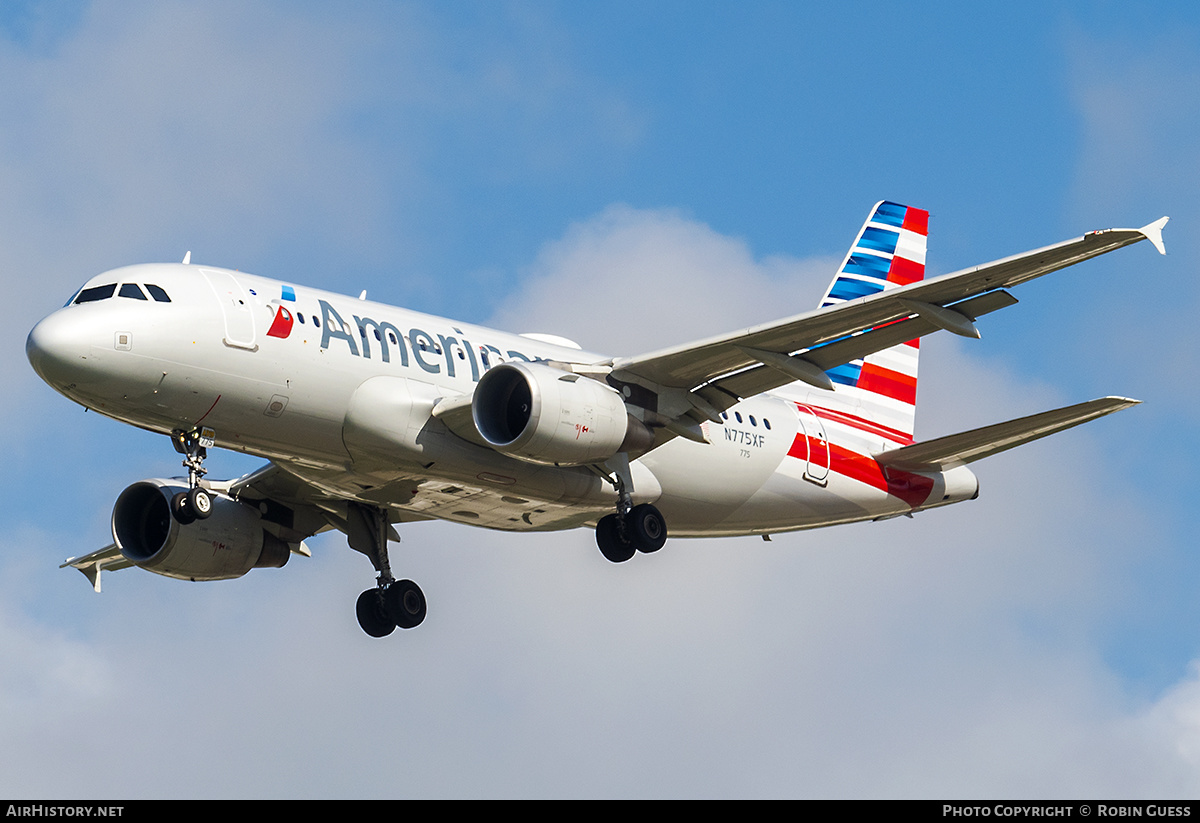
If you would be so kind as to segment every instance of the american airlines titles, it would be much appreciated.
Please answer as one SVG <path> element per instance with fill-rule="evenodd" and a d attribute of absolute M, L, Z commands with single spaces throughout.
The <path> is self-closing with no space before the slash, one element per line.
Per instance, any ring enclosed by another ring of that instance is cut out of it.
<path fill-rule="evenodd" d="M 321 349 L 329 349 L 331 339 L 344 341 L 351 355 L 371 359 L 371 339 L 374 338 L 380 347 L 380 356 L 383 362 L 391 362 L 393 344 L 397 351 L 401 366 L 409 367 L 409 344 L 414 364 L 429 374 L 439 374 L 442 370 L 441 357 L 444 357 L 446 376 L 455 378 L 458 365 L 456 359 L 468 363 L 472 382 L 477 382 L 482 372 L 490 368 L 493 354 L 498 360 L 517 359 L 532 363 L 534 359 L 514 349 L 504 352 L 494 346 L 485 344 L 476 349 L 457 328 L 452 330 L 460 337 L 432 333 L 416 328 L 409 330 L 407 337 L 391 322 L 380 322 L 368 317 L 353 316 L 354 326 L 350 326 L 328 302 L 321 298 L 322 326 Z M 357 327 L 357 338 L 349 329 Z"/>

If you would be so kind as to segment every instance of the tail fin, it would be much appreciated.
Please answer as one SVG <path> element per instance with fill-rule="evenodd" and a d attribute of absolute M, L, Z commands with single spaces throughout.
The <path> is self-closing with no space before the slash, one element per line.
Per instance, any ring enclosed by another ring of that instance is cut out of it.
<path fill-rule="evenodd" d="M 884 201 L 875 206 L 859 233 L 820 305 L 826 307 L 918 281 L 924 278 L 928 227 L 928 211 Z M 832 369 L 827 373 L 836 385 L 836 393 L 859 408 L 862 415 L 872 422 L 890 429 L 911 442 L 914 429 L 919 340 L 913 340 Z"/>

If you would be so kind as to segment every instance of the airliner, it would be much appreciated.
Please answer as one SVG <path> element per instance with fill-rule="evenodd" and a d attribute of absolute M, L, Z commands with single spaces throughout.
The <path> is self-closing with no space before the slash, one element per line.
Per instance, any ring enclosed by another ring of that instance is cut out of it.
<path fill-rule="evenodd" d="M 293 554 L 310 555 L 306 539 L 334 528 L 371 561 L 378 578 L 355 603 L 359 625 L 374 638 L 422 623 L 428 607 L 418 584 L 392 575 L 387 547 L 410 522 L 436 519 L 519 533 L 593 528 L 599 551 L 612 563 L 661 550 L 669 537 L 759 536 L 906 515 L 975 498 L 979 487 L 970 463 L 1138 403 L 1124 397 L 1107 397 L 930 440 L 913 439 L 920 338 L 939 330 L 975 339 L 979 317 L 1017 303 L 1008 288 L 1144 239 L 1163 252 L 1164 217 L 1140 229 L 1110 229 L 949 274 L 925 278 L 928 211 L 883 200 L 872 208 L 816 310 L 645 354 L 618 358 L 585 351 L 569 339 L 545 334 L 513 334 L 263 277 L 191 262 L 131 265 L 99 274 L 31 330 L 25 347 L 31 366 L 52 388 L 90 410 L 170 438 L 187 476 L 134 481 L 115 499 L 109 545 L 61 564 L 81 570 L 99 593 L 102 571 L 132 567 L 191 581 L 238 578 L 256 567 L 282 567 Z M 255 455 L 267 462 L 245 476 L 220 482 L 206 478 L 205 459 L 213 446 Z"/>

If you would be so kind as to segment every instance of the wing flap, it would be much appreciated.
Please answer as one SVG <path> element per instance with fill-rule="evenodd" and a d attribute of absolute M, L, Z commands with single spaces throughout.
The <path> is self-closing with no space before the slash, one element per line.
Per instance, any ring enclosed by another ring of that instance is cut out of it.
<path fill-rule="evenodd" d="M 1106 397 L 1074 405 L 898 448 L 875 455 L 875 459 L 882 467 L 914 472 L 942 471 L 976 461 L 1140 403 L 1141 401 L 1120 397 Z"/>

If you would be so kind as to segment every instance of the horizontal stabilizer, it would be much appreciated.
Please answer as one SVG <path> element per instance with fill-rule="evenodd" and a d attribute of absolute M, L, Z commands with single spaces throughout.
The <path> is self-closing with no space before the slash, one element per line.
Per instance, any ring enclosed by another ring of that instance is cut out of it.
<path fill-rule="evenodd" d="M 875 459 L 881 466 L 915 472 L 930 471 L 942 471 L 981 459 L 1137 404 L 1142 401 L 1119 397 L 1106 397 L 981 428 L 907 446 L 875 455 Z"/>

